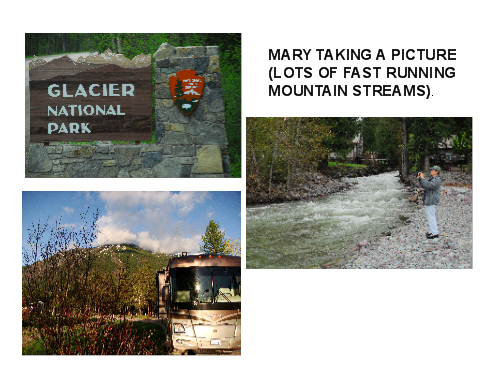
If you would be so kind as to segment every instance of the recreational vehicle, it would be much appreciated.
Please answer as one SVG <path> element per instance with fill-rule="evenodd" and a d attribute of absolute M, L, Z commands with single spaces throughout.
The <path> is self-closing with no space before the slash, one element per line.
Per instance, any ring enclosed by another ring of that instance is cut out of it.
<path fill-rule="evenodd" d="M 199 352 L 230 351 L 241 349 L 241 257 L 213 254 L 188 255 L 183 252 L 183 256 L 170 258 L 169 263 L 162 271 L 158 271 L 156 276 L 158 295 L 158 315 L 162 320 L 168 342 L 174 350 L 179 350 L 183 353 Z"/>

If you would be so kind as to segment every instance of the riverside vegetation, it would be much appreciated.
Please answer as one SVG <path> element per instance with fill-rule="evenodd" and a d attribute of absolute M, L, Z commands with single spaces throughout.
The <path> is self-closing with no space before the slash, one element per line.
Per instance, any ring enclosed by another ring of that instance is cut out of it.
<path fill-rule="evenodd" d="M 247 194 L 246 199 L 247 205 L 251 205 L 273 203 L 280 203 L 289 201 L 308 200 L 325 197 L 331 194 L 345 191 L 350 189 L 353 185 L 348 178 L 353 178 L 374 175 L 393 170 L 393 168 L 386 166 L 380 166 L 376 167 L 363 165 L 345 164 L 330 162 L 328 168 L 320 173 L 315 171 L 307 173 L 298 173 L 295 177 L 295 185 L 287 187 L 286 182 L 278 182 L 274 183 L 270 192 L 267 185 L 254 181 L 251 185 L 247 185 Z"/>

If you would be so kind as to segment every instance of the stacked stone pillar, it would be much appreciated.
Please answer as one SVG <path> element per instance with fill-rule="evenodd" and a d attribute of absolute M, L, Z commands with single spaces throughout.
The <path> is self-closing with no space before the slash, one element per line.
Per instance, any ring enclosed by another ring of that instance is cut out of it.
<path fill-rule="evenodd" d="M 155 67 L 156 95 L 156 142 L 164 148 L 163 154 L 169 154 L 162 162 L 170 162 L 169 169 L 174 170 L 179 169 L 179 177 L 230 177 L 230 168 L 225 129 L 225 120 L 218 52 L 218 47 L 210 46 L 176 47 L 163 43 L 154 55 Z M 197 106 L 191 114 L 187 116 L 183 114 L 174 103 L 170 90 L 169 77 L 176 76 L 176 72 L 186 69 L 196 70 L 197 75 L 205 78 L 203 92 Z"/>

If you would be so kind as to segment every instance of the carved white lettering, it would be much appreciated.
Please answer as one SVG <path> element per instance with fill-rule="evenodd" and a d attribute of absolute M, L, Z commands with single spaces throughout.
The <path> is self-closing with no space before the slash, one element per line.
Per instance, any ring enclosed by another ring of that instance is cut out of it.
<path fill-rule="evenodd" d="M 89 126 L 88 128 L 89 123 L 69 123 L 69 133 L 73 134 L 86 133 L 91 133 Z M 65 133 L 68 134 L 68 130 L 65 124 L 63 122 L 60 127 L 55 123 L 49 123 L 48 126 L 48 134 L 53 134 L 51 133 L 57 132 L 57 134 Z"/>
<path fill-rule="evenodd" d="M 116 105 L 116 108 L 112 105 L 108 105 L 108 108 L 106 110 L 106 105 L 101 106 L 97 105 L 95 107 L 91 105 L 81 106 L 83 105 L 66 105 L 68 106 L 54 107 L 48 106 L 47 116 L 50 116 L 51 112 L 55 116 L 71 116 L 94 115 L 94 111 L 96 116 L 100 114 L 103 115 L 125 115 L 127 114 L 121 111 L 121 105 Z"/>
<path fill-rule="evenodd" d="M 97 91 L 100 87 L 102 89 L 102 96 L 111 97 L 129 96 L 134 97 L 135 86 L 132 84 L 121 84 L 121 89 L 119 84 L 91 84 L 88 88 L 88 92 L 83 84 L 79 84 L 73 96 L 70 89 L 75 90 L 71 84 L 69 89 L 67 84 L 62 84 L 62 98 L 77 97 L 89 97 L 87 96 L 97 97 L 101 96 L 101 93 Z M 48 94 L 52 97 L 57 97 L 61 96 L 60 85 L 56 84 L 52 84 L 47 88 Z"/>

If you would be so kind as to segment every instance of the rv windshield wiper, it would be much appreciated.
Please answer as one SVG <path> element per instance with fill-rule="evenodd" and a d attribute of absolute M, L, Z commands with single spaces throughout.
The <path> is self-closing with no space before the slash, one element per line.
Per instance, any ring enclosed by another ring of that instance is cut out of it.
<path fill-rule="evenodd" d="M 231 302 L 227 296 L 219 289 L 218 296 L 221 295 L 226 301 L 230 303 Z"/>
<path fill-rule="evenodd" d="M 207 295 L 208 295 L 209 291 L 209 289 L 206 289 L 198 298 L 199 302 L 200 301 Z"/>
<path fill-rule="evenodd" d="M 193 300 L 193 305 L 196 306 L 197 306 L 199 302 L 201 302 L 204 296 L 208 295 L 209 291 L 209 289 L 206 289 L 202 294 L 198 296 L 198 297 L 194 302 Z"/>

